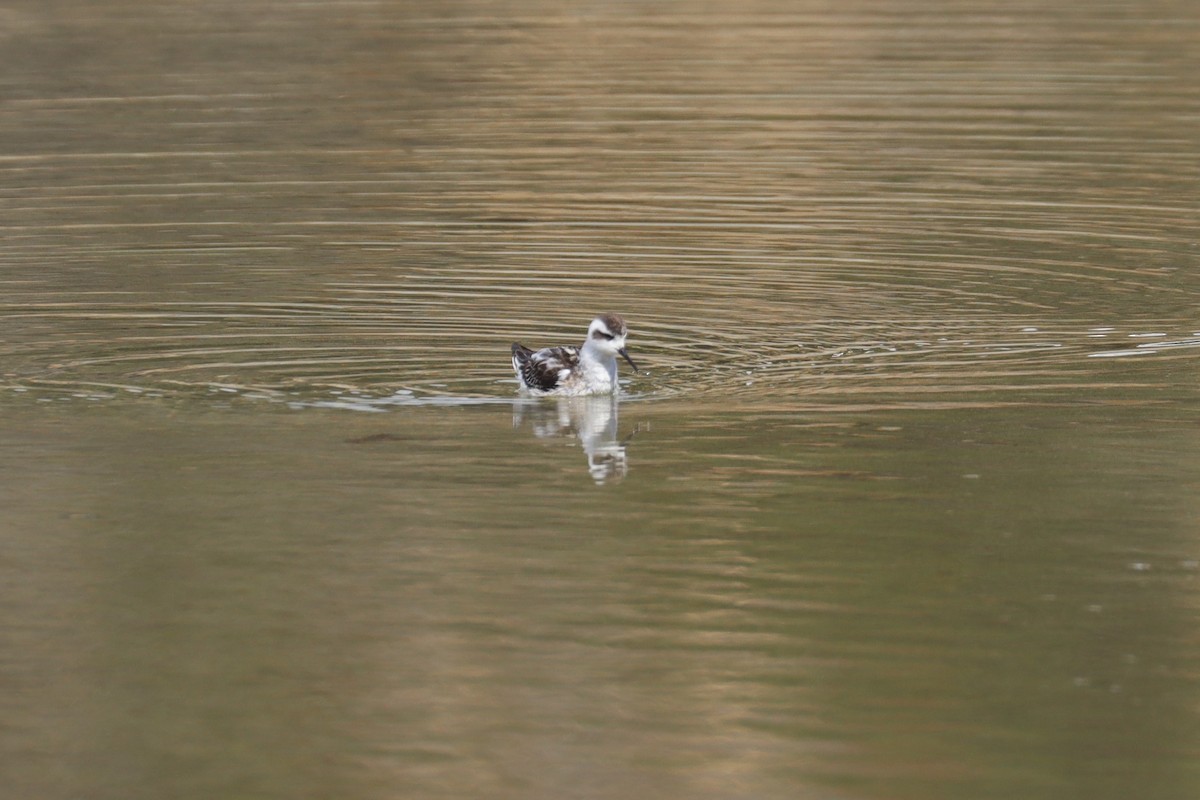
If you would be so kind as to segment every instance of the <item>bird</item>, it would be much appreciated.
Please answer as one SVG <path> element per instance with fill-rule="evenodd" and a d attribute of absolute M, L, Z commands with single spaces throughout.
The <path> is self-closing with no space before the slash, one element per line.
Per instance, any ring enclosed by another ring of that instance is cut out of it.
<path fill-rule="evenodd" d="M 619 392 L 616 356 L 621 355 L 637 373 L 638 368 L 625 349 L 628 328 L 622 317 L 614 313 L 603 313 L 594 318 L 590 324 L 585 341 L 581 347 L 569 346 L 548 347 L 534 351 L 518 343 L 512 343 L 512 365 L 523 393 L 535 396 L 576 396 L 598 394 L 615 394 Z"/>

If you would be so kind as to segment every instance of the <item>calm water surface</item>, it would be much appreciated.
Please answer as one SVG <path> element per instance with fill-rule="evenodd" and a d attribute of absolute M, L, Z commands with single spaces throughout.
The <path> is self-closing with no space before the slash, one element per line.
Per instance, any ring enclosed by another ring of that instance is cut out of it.
<path fill-rule="evenodd" d="M 1200 186 L 1200 13 L 1193 3 L 941 2 L 558 3 L 554 2 L 64 3 L 0 6 L 0 683 L 0 781 L 15 798 L 913 798 L 1193 798 L 1200 795 L 1200 324 L 1196 186 Z M 624 312 L 642 374 L 627 375 L 623 399 L 517 400 L 507 346 L 576 343 L 595 311 Z"/>

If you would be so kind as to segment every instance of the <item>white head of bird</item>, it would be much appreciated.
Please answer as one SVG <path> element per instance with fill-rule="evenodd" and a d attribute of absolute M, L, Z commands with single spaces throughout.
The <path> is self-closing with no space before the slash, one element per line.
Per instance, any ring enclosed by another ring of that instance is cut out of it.
<path fill-rule="evenodd" d="M 627 361 L 636 373 L 638 368 L 626 351 L 626 338 L 628 331 L 626 324 L 619 315 L 608 313 L 596 317 L 589 326 L 587 336 L 582 348 L 585 358 L 591 358 L 602 363 L 615 381 L 616 367 L 616 356 L 619 355 Z"/>

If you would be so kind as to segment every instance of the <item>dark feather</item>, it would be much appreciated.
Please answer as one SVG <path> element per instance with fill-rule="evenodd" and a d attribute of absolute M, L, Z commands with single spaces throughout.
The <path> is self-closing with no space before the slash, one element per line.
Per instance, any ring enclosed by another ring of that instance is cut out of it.
<path fill-rule="evenodd" d="M 622 317 L 617 314 L 609 312 L 601 314 L 597 317 L 607 328 L 609 333 L 618 336 L 623 336 L 627 335 L 628 331 L 626 323 Z"/>
<path fill-rule="evenodd" d="M 558 385 L 562 371 L 573 369 L 579 362 L 579 349 L 575 347 L 554 347 L 533 351 L 515 342 L 512 346 L 512 361 L 514 369 L 526 388 L 544 391 L 551 391 Z"/>

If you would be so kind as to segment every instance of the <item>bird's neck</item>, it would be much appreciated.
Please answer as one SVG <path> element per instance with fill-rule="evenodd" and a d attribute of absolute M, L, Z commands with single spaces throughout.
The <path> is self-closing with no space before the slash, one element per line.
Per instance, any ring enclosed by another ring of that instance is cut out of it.
<path fill-rule="evenodd" d="M 592 347 L 588 341 L 581 349 L 581 363 L 588 372 L 595 374 L 605 373 L 611 383 L 616 381 L 617 366 L 615 356 Z"/>

